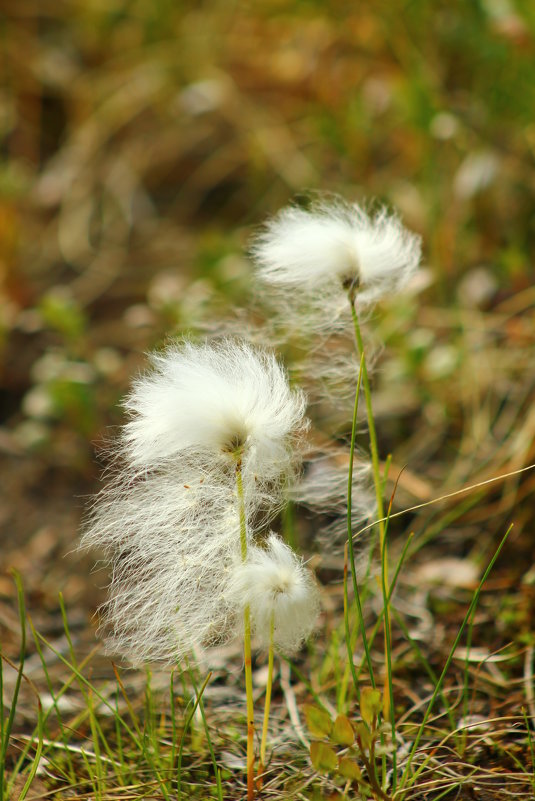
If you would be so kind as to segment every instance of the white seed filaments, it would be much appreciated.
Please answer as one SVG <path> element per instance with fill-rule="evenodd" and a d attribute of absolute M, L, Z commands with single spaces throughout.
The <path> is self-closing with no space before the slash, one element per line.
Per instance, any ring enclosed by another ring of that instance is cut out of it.
<path fill-rule="evenodd" d="M 230 602 L 238 608 L 249 605 L 253 632 L 262 646 L 269 647 L 271 626 L 273 620 L 273 638 L 275 646 L 285 653 L 293 653 L 312 632 L 319 612 L 319 593 L 311 571 L 305 567 L 301 559 L 281 539 L 271 533 L 264 548 L 253 546 L 249 550 L 246 562 L 235 567 L 229 584 Z"/>
<path fill-rule="evenodd" d="M 272 355 L 233 339 L 211 344 L 180 343 L 153 357 L 153 370 L 138 378 L 125 404 L 131 415 L 117 447 L 118 465 L 115 481 L 96 498 L 81 545 L 102 548 L 113 573 L 105 619 L 110 634 L 109 645 L 135 662 L 161 660 L 172 663 L 189 653 L 233 636 L 239 626 L 239 612 L 228 600 L 229 581 L 234 568 L 241 560 L 239 504 L 236 487 L 236 472 L 239 464 L 248 537 L 252 539 L 256 527 L 277 512 L 281 502 L 283 488 L 299 465 L 299 441 L 305 428 L 303 394 L 290 389 L 283 369 Z"/>
<path fill-rule="evenodd" d="M 197 345 L 187 342 L 172 346 L 163 353 L 152 356 L 153 371 L 138 378 L 124 405 L 133 417 L 124 429 L 123 450 L 131 465 L 144 469 L 151 465 L 157 466 L 185 455 L 193 455 L 201 461 L 210 460 L 228 452 L 233 443 L 248 446 L 247 468 L 268 480 L 285 472 L 292 460 L 291 438 L 303 420 L 304 396 L 289 389 L 286 374 L 273 355 L 253 348 L 244 342 L 227 339 L 217 344 Z"/>
<path fill-rule="evenodd" d="M 314 327 L 319 324 L 314 311 L 325 313 L 328 307 L 330 320 L 323 323 L 323 327 L 330 325 L 347 309 L 347 295 L 357 296 L 360 307 L 371 306 L 382 297 L 393 293 L 408 282 L 418 267 L 421 253 L 420 237 L 406 230 L 397 216 L 382 209 L 372 217 L 359 206 L 339 200 L 318 202 L 308 210 L 292 207 L 285 208 L 268 222 L 253 244 L 252 254 L 257 266 L 258 279 L 275 292 L 286 308 L 292 305 L 295 313 L 296 308 L 295 297 L 289 300 L 285 297 L 292 288 L 299 289 L 299 298 L 309 317 L 314 316 Z"/>
<path fill-rule="evenodd" d="M 318 541 L 324 546 L 329 546 L 331 552 L 340 548 L 340 544 L 347 538 L 347 501 L 350 452 L 339 447 L 306 459 L 306 470 L 297 482 L 291 487 L 290 496 L 294 501 L 309 509 L 317 515 L 324 515 L 328 520 L 318 534 Z M 356 532 L 359 525 L 376 514 L 376 504 L 372 484 L 371 466 L 368 460 L 358 456 L 353 462 L 352 481 L 351 528 Z"/>

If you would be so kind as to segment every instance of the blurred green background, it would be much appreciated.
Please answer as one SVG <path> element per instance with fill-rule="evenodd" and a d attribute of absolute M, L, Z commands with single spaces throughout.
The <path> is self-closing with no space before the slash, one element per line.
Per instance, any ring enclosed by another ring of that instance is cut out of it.
<path fill-rule="evenodd" d="M 400 490 L 404 503 L 424 501 L 435 492 L 522 466 L 533 456 L 534 321 L 535 63 L 535 5 L 528 0 L 318 2 L 129 0 L 23 0 L 4 7 L 0 28 L 3 79 L 0 94 L 0 352 L 2 376 L 0 454 L 3 470 L 1 511 L 3 561 L 22 570 L 32 603 L 53 608 L 60 585 L 71 603 L 87 597 L 87 578 L 59 557 L 75 545 L 84 496 L 94 491 L 100 466 L 93 447 L 123 418 L 118 402 L 147 351 L 172 332 L 191 330 L 251 301 L 252 281 L 246 250 L 253 230 L 271 213 L 309 189 L 336 192 L 351 200 L 385 202 L 398 210 L 407 226 L 423 235 L 425 258 L 419 295 L 392 301 L 378 320 L 376 337 L 388 345 L 377 377 L 376 398 L 383 457 L 389 449 L 410 466 Z M 500 512 L 530 495 L 534 481 L 514 482 L 495 500 L 496 528 L 503 523 Z M 519 507 L 519 539 L 530 514 Z M 518 553 L 529 556 L 532 541 L 527 538 Z"/>

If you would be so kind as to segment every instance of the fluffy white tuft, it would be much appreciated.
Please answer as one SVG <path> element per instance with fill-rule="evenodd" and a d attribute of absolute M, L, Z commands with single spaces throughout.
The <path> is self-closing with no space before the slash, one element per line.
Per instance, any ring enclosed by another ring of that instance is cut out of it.
<path fill-rule="evenodd" d="M 229 578 L 241 555 L 236 469 L 240 460 L 249 539 L 279 509 L 284 485 L 299 466 L 299 450 L 294 449 L 304 428 L 304 395 L 290 389 L 284 372 L 273 356 L 239 341 L 225 340 L 218 343 L 195 345 L 184 341 L 153 357 L 154 370 L 138 379 L 125 404 L 131 414 L 118 446 L 116 478 L 98 495 L 89 514 L 81 547 L 101 547 L 113 574 L 104 619 L 110 646 L 136 663 L 153 659 L 172 663 L 191 652 L 234 636 L 239 625 L 228 599 Z"/>
<path fill-rule="evenodd" d="M 141 479 L 132 479 L 122 474 L 96 498 L 82 542 L 83 547 L 98 547 L 104 551 L 104 560 L 112 572 L 108 603 L 104 607 L 102 629 L 107 638 L 108 651 L 120 653 L 134 664 L 156 660 L 171 663 L 235 635 L 236 627 L 232 612 L 225 600 L 228 578 L 236 560 L 240 558 L 239 546 L 240 540 L 237 509 L 229 490 L 208 477 L 185 487 L 168 467 Z"/>
<path fill-rule="evenodd" d="M 284 208 L 269 222 L 253 244 L 252 253 L 258 266 L 258 277 L 265 283 L 286 291 L 295 289 L 307 296 L 322 292 L 317 304 L 330 301 L 347 303 L 347 289 L 353 285 L 357 290 L 357 301 L 360 307 L 372 305 L 381 297 L 393 293 L 407 283 L 418 267 L 421 253 L 420 238 L 403 227 L 399 218 L 383 209 L 372 217 L 356 204 L 350 205 L 341 200 L 330 202 L 319 202 L 309 210 L 292 207 Z"/>
<path fill-rule="evenodd" d="M 319 533 L 318 540 L 332 547 L 338 545 L 347 538 L 347 517 L 348 473 L 350 457 L 349 451 L 339 449 L 323 453 L 305 463 L 305 471 L 301 479 L 292 487 L 291 496 L 293 500 L 316 513 L 327 517 L 331 520 Z M 370 461 L 359 455 L 355 455 L 353 471 L 351 520 L 353 533 L 361 525 L 376 514 L 376 501 L 373 489 L 372 470 Z"/>
<path fill-rule="evenodd" d="M 319 611 L 319 592 L 312 573 L 290 547 L 272 533 L 268 538 L 266 550 L 254 545 L 249 550 L 246 562 L 235 567 L 230 582 L 230 598 L 239 611 L 249 604 L 253 632 L 265 647 L 269 644 L 272 615 L 274 619 L 274 644 L 285 653 L 294 653 L 313 630 Z"/>
<path fill-rule="evenodd" d="M 152 467 L 193 454 L 203 460 L 226 459 L 239 447 L 243 447 L 244 461 L 252 472 L 258 473 L 268 480 L 284 471 L 292 458 L 290 440 L 302 427 L 305 401 L 301 392 L 290 390 L 286 374 L 273 355 L 238 340 L 226 339 L 218 343 L 198 344 L 183 342 L 151 356 L 153 370 L 138 378 L 124 404 L 133 419 L 124 427 L 123 444 L 124 452 L 131 465 L 143 468 Z"/>

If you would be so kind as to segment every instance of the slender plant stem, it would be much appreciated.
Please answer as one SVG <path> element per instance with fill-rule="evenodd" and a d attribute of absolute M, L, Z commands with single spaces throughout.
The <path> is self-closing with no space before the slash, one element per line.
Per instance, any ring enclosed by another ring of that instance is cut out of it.
<path fill-rule="evenodd" d="M 390 720 L 392 739 L 392 789 L 395 791 L 397 783 L 397 742 L 394 711 L 393 708 L 393 688 L 391 659 L 392 645 L 391 640 L 390 607 L 389 596 L 387 585 L 386 546 L 387 541 L 386 534 L 383 541 L 382 558 L 382 568 L 381 572 L 382 580 L 381 584 L 382 588 L 384 615 L 384 626 L 385 650 L 387 669 L 388 698 L 384 698 L 383 709 L 383 717 Z"/>
<path fill-rule="evenodd" d="M 379 519 L 379 538 L 381 558 L 381 581 L 384 609 L 384 640 L 386 671 L 384 686 L 384 696 L 383 711 L 384 717 L 390 719 L 393 743 L 395 744 L 396 738 L 392 674 L 391 643 L 391 622 L 387 588 L 389 584 L 388 554 L 387 550 L 386 531 L 383 498 L 383 481 L 380 470 L 377 439 L 371 399 L 371 391 L 365 356 L 364 346 L 356 309 L 356 292 L 353 288 L 349 293 L 349 298 L 356 342 L 361 361 L 362 381 L 364 388 L 373 472 L 378 515 Z M 397 777 L 394 764 L 393 785 L 395 789 Z"/>
<path fill-rule="evenodd" d="M 359 675 L 357 674 L 353 659 L 353 651 L 351 634 L 349 622 L 348 580 L 348 547 L 346 543 L 344 550 L 344 573 L 343 584 L 344 606 L 344 616 L 345 636 L 348 659 L 348 664 L 353 680 L 357 700 L 360 700 Z M 359 617 L 358 626 L 363 618 L 359 613 Z M 345 701 L 345 692 L 344 699 Z"/>
<path fill-rule="evenodd" d="M 343 585 L 344 607 L 344 628 L 346 640 L 346 648 L 349 641 L 348 659 L 346 663 L 342 677 L 341 684 L 337 696 L 337 708 L 339 713 L 343 714 L 347 711 L 346 702 L 350 676 L 352 677 L 354 687 L 358 680 L 355 666 L 352 658 L 354 649 L 360 629 L 359 622 L 356 618 L 351 629 L 350 629 L 348 612 L 349 608 L 348 593 L 348 548 L 346 543 L 344 549 L 344 570 Z"/>
<path fill-rule="evenodd" d="M 413 537 L 412 532 L 408 537 L 399 560 L 389 589 L 388 600 L 390 600 L 394 592 L 401 569 L 407 555 L 408 550 Z M 371 649 L 381 625 L 384 613 L 384 608 L 380 613 L 373 628 L 369 638 L 369 648 Z M 361 663 L 357 672 L 357 677 L 360 677 L 364 664 L 364 659 Z"/>
<path fill-rule="evenodd" d="M 350 296 L 350 303 L 354 329 L 359 355 L 361 359 L 362 381 L 364 388 L 365 399 L 367 414 L 372 462 L 378 514 L 381 545 L 384 538 L 384 509 L 378 452 L 376 431 L 371 403 L 371 391 L 365 357 L 364 347 L 357 314 L 355 306 L 355 297 Z"/>
<path fill-rule="evenodd" d="M 266 760 L 266 749 L 270 709 L 272 689 L 274 654 L 274 615 L 272 612 L 270 624 L 270 637 L 268 657 L 268 674 L 266 687 L 265 704 L 261 744 L 260 755 L 260 771 L 263 772 Z"/>
<path fill-rule="evenodd" d="M 391 595 L 387 587 L 388 573 L 386 562 L 387 537 L 395 490 L 389 501 L 384 530 L 383 545 L 381 556 L 381 585 L 383 598 L 385 651 L 387 666 L 388 696 L 384 698 L 383 707 L 383 715 L 386 720 L 390 720 L 392 737 L 392 788 L 395 792 L 397 784 L 397 743 L 393 699 L 393 688 L 391 662 L 391 654 L 392 650 L 391 635 L 390 601 Z"/>
<path fill-rule="evenodd" d="M 218 792 L 220 791 L 221 777 L 221 773 L 217 763 L 215 752 L 211 738 L 208 723 L 205 712 L 203 699 L 197 688 L 194 672 L 188 662 L 188 670 L 190 678 L 195 694 L 199 700 L 198 705 L 203 723 L 208 747 L 210 754 L 217 786 Z"/>
<path fill-rule="evenodd" d="M 348 476 L 347 509 L 348 548 L 351 566 L 351 572 L 354 596 L 367 664 L 372 685 L 375 689 L 375 682 L 364 622 L 359 588 L 356 574 L 352 526 L 352 503 L 353 469 L 356 433 L 361 382 L 364 376 L 365 366 L 364 355 L 362 352 L 354 403 Z M 348 657 L 354 678 L 355 678 L 351 645 L 347 635 L 349 628 L 348 613 L 350 612 L 345 602 L 346 624 L 346 641 L 348 652 Z M 354 682 L 358 699 L 359 689 L 358 682 Z M 347 561 L 345 569 L 347 579 Z M 347 580 L 344 587 L 347 591 Z"/>
<path fill-rule="evenodd" d="M 252 801 L 254 797 L 254 707 L 252 677 L 251 636 L 250 609 L 247 604 L 244 610 L 244 662 L 247 717 L 247 755 L 246 759 L 247 771 L 247 801 Z M 239 455 L 236 466 L 236 480 L 239 510 L 241 554 L 243 562 L 247 556 L 247 533 L 241 457 Z"/>

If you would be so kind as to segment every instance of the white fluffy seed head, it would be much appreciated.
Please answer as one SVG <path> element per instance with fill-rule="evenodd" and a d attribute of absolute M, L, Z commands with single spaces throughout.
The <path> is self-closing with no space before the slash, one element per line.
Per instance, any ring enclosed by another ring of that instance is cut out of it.
<path fill-rule="evenodd" d="M 372 217 L 356 204 L 350 205 L 341 200 L 315 203 L 309 211 L 294 207 L 284 208 L 268 224 L 253 244 L 252 253 L 258 266 L 258 274 L 261 281 L 285 291 L 295 288 L 306 295 L 322 291 L 324 301 L 336 296 L 347 299 L 348 288 L 353 287 L 357 290 L 357 301 L 360 306 L 370 306 L 381 297 L 392 293 L 408 282 L 419 265 L 421 250 L 420 238 L 403 227 L 398 217 L 382 209 Z"/>
<path fill-rule="evenodd" d="M 290 389 L 286 374 L 273 355 L 237 340 L 225 339 L 218 343 L 200 344 L 180 342 L 151 357 L 153 370 L 138 378 L 124 404 L 131 416 L 130 422 L 123 428 L 123 452 L 131 466 L 142 470 L 154 468 L 173 461 L 193 458 L 198 463 L 231 462 L 241 450 L 244 470 L 259 475 L 265 482 L 287 472 L 293 459 L 292 449 L 296 436 L 303 432 L 305 400 L 301 392 Z"/>
<path fill-rule="evenodd" d="M 88 515 L 81 547 L 101 548 L 112 573 L 108 603 L 103 614 L 110 650 L 119 651 L 134 663 L 157 659 L 170 663 L 236 635 L 240 625 L 234 606 L 228 601 L 230 576 L 241 555 L 237 469 L 240 460 L 248 538 L 252 540 L 256 528 L 277 512 L 289 475 L 299 467 L 299 449 L 294 449 L 304 428 L 304 395 L 289 388 L 285 373 L 272 355 L 241 342 L 227 339 L 215 344 L 196 345 L 184 341 L 153 357 L 153 370 L 137 380 L 125 404 L 131 415 L 117 449 L 116 474 L 110 485 L 98 495 Z"/>
<path fill-rule="evenodd" d="M 319 611 L 319 592 L 312 573 L 290 547 L 272 533 L 268 538 L 266 549 L 255 546 L 250 547 L 245 562 L 236 566 L 229 583 L 231 601 L 237 610 L 242 610 L 249 604 L 252 629 L 261 644 L 265 646 L 269 645 L 272 616 L 274 621 L 274 644 L 285 653 L 294 653 L 313 630 Z"/>

